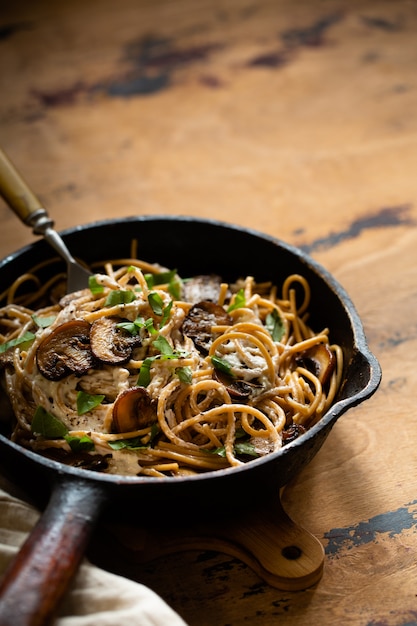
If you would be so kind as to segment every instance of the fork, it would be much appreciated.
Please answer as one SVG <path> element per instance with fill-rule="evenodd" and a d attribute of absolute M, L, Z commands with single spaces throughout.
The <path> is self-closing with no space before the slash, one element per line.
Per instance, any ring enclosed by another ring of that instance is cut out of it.
<path fill-rule="evenodd" d="M 70 293 L 87 287 L 90 272 L 74 259 L 60 235 L 54 228 L 54 223 L 47 212 L 5 153 L 0 148 L 0 194 L 8 205 L 25 225 L 31 226 L 34 234 L 43 236 L 46 240 L 65 261 L 67 268 L 67 292 Z"/>

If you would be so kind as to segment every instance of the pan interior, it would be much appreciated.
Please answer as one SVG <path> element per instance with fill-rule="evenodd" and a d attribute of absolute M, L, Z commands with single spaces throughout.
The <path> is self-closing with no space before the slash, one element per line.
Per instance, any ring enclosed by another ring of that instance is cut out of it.
<path fill-rule="evenodd" d="M 289 274 L 300 273 L 310 282 L 312 292 L 310 325 L 315 329 L 330 328 L 332 340 L 341 345 L 345 354 L 344 382 L 330 417 L 315 427 L 313 435 L 309 432 L 280 453 L 270 456 L 282 456 L 289 472 L 283 472 L 279 481 L 284 484 L 288 474 L 309 461 L 321 445 L 335 419 L 351 405 L 363 400 L 375 390 L 379 382 L 379 371 L 377 365 L 368 351 L 363 333 L 362 325 L 349 298 L 342 288 L 327 272 L 301 251 L 282 242 L 257 232 L 218 222 L 184 217 L 137 217 L 99 222 L 64 231 L 62 235 L 73 255 L 87 263 L 130 257 L 133 241 L 137 248 L 137 257 L 150 262 L 155 262 L 175 270 L 184 278 L 198 274 L 218 273 L 227 282 L 250 274 L 258 281 L 270 280 L 279 286 Z M 2 284 L 10 283 L 29 268 L 54 255 L 45 241 L 38 241 L 0 262 L 0 279 Z M 49 272 L 63 269 L 59 260 L 47 268 L 42 280 L 47 280 Z M 246 465 L 250 466 L 262 466 L 270 462 L 264 458 Z M 228 476 L 245 470 L 228 470 L 221 474 Z M 124 482 L 150 482 L 143 479 Z M 102 476 L 105 482 L 115 477 Z M 193 483 L 193 478 L 178 482 Z M 160 480 L 161 485 L 172 480 Z M 154 485 L 156 479 L 149 479 Z"/>

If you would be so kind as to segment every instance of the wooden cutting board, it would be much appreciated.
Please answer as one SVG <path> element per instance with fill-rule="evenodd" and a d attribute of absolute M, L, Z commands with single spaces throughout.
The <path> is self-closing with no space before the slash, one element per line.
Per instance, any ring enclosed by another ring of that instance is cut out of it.
<path fill-rule="evenodd" d="M 238 558 L 249 566 L 260 578 L 273 587 L 283 590 L 295 591 L 308 588 L 319 581 L 323 573 L 324 549 L 319 540 L 299 525 L 293 522 L 283 509 L 279 494 L 275 501 L 266 505 L 262 509 L 257 508 L 223 519 L 220 511 L 217 520 L 196 524 L 191 521 L 188 525 L 177 526 L 172 518 L 163 519 L 159 528 L 154 522 L 151 526 L 139 525 L 108 525 L 101 532 L 101 541 L 96 541 L 93 550 L 96 555 L 105 550 L 105 546 L 112 545 L 111 556 L 107 550 L 106 564 L 119 571 L 126 567 L 126 562 L 141 564 L 155 560 L 170 554 L 193 550 L 212 550 Z"/>

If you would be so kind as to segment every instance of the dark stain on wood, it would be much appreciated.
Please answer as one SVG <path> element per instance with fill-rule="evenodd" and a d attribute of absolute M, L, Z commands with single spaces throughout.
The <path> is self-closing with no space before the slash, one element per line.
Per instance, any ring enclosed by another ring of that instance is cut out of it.
<path fill-rule="evenodd" d="M 280 50 L 268 52 L 255 56 L 248 64 L 249 67 L 259 67 L 278 68 L 283 66 L 289 61 L 290 57 L 285 50 Z"/>
<path fill-rule="evenodd" d="M 308 253 L 331 248 L 345 241 L 359 237 L 364 231 L 383 228 L 389 228 L 407 225 L 411 226 L 415 226 L 415 221 L 409 215 L 411 208 L 410 204 L 383 208 L 372 214 L 361 217 L 355 220 L 345 229 L 337 232 L 333 232 L 323 237 L 319 238 L 308 244 L 301 244 L 299 247 L 304 251 Z"/>
<path fill-rule="evenodd" d="M 87 88 L 82 82 L 78 82 L 73 85 L 54 91 L 48 91 L 33 89 L 31 93 L 40 103 L 43 107 L 48 108 L 63 106 L 69 106 L 75 103 L 81 94 L 85 93 Z"/>
<path fill-rule="evenodd" d="M 277 49 L 266 52 L 255 56 L 247 63 L 248 67 L 259 67 L 278 68 L 283 66 L 294 58 L 293 53 L 303 47 L 318 47 L 326 44 L 326 40 L 325 36 L 327 32 L 332 26 L 340 21 L 343 17 L 343 13 L 331 13 L 320 18 L 309 26 L 288 29 L 282 32 L 279 36 L 282 45 Z"/>
<path fill-rule="evenodd" d="M 393 22 L 395 21 L 385 19 L 385 18 L 374 16 L 361 16 L 361 20 L 367 27 L 382 30 L 386 32 L 397 32 L 402 30 L 402 26 L 399 21 Z"/>
<path fill-rule="evenodd" d="M 101 86 L 108 95 L 115 97 L 127 97 L 153 94 L 165 89 L 172 84 L 175 72 L 179 69 L 193 64 L 206 61 L 212 53 L 222 48 L 219 44 L 209 43 L 180 48 L 175 46 L 174 42 L 168 39 L 164 39 L 152 36 L 148 36 L 128 43 L 125 48 L 124 59 L 128 61 L 131 67 L 125 74 L 103 83 Z M 212 81 L 209 86 L 221 86 L 218 82 L 216 84 Z"/>
<path fill-rule="evenodd" d="M 320 18 L 311 25 L 306 27 L 289 29 L 285 30 L 280 36 L 286 48 L 292 48 L 304 46 L 311 47 L 316 47 L 324 45 L 326 42 L 325 36 L 328 30 L 335 24 L 341 21 L 343 17 L 342 13 L 337 12 L 326 15 Z"/>
<path fill-rule="evenodd" d="M 169 71 L 181 66 L 188 65 L 199 61 L 206 60 L 211 53 L 221 48 L 222 46 L 212 43 L 196 45 L 187 47 L 175 47 L 174 43 L 168 39 L 162 39 L 148 36 L 127 44 L 126 49 L 125 58 L 135 67 L 140 70 L 155 68 Z"/>
<path fill-rule="evenodd" d="M 50 108 L 75 105 L 82 97 L 92 97 L 100 93 L 112 97 L 127 98 L 155 94 L 169 87 L 173 81 L 177 70 L 195 63 L 204 63 L 210 55 L 221 48 L 220 44 L 211 43 L 179 48 L 171 40 L 148 36 L 126 44 L 122 59 L 130 66 L 126 71 L 114 76 L 107 77 L 95 84 L 87 84 L 79 82 L 56 90 L 49 91 L 32 89 L 31 94 L 40 103 L 43 108 Z M 214 76 L 203 74 L 200 83 L 212 88 L 218 88 L 223 84 Z"/>
<path fill-rule="evenodd" d="M 391 329 L 389 336 L 378 342 L 378 348 L 381 350 L 393 349 L 405 343 L 407 343 L 413 340 L 417 337 L 417 333 L 415 328 L 411 327 L 407 327 L 407 330 L 405 334 L 400 330 L 396 329 Z"/>
<path fill-rule="evenodd" d="M 391 538 L 398 536 L 404 531 L 415 528 L 417 523 L 417 500 L 414 501 L 396 510 L 377 515 L 368 520 L 349 527 L 341 528 L 334 528 L 323 536 L 328 541 L 325 549 L 326 555 L 335 555 L 342 550 L 351 549 L 377 540 L 380 535 L 385 534 Z"/>

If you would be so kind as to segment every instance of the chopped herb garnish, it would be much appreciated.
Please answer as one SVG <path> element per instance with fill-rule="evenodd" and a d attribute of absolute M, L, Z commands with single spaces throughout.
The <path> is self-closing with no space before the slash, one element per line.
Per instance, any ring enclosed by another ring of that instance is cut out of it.
<path fill-rule="evenodd" d="M 153 346 L 160 351 L 161 354 L 165 356 L 173 356 L 174 352 L 172 347 L 165 337 L 161 335 L 159 335 L 152 343 Z"/>
<path fill-rule="evenodd" d="M 140 369 L 139 374 L 137 380 L 137 385 L 143 387 L 147 387 L 150 382 L 150 370 L 153 360 L 154 362 L 155 357 L 149 357 L 144 360 Z"/>
<path fill-rule="evenodd" d="M 256 452 L 254 445 L 248 442 L 236 442 L 234 448 L 235 454 L 238 455 L 257 457 L 260 455 Z"/>
<path fill-rule="evenodd" d="M 233 375 L 230 363 L 224 359 L 220 358 L 221 357 L 212 356 L 211 359 L 212 365 L 213 363 L 214 368 L 221 372 L 231 376 Z"/>
<path fill-rule="evenodd" d="M 169 270 L 169 271 L 153 274 L 145 274 L 144 276 L 147 283 L 150 289 L 156 285 L 166 284 L 170 284 L 174 279 L 176 275 L 177 270 Z"/>
<path fill-rule="evenodd" d="M 116 324 L 116 327 L 124 330 L 130 333 L 131 335 L 136 336 L 139 332 L 141 328 L 145 328 L 151 335 L 157 332 L 154 326 L 154 322 L 152 318 L 147 318 L 146 321 L 143 317 L 139 317 L 133 322 L 123 322 Z"/>
<path fill-rule="evenodd" d="M 162 316 L 160 324 L 161 327 L 166 323 L 169 317 L 173 303 L 172 299 L 165 307 L 162 297 L 156 292 L 150 292 L 148 296 L 148 301 L 155 315 Z"/>
<path fill-rule="evenodd" d="M 244 290 L 242 287 L 235 295 L 235 297 L 233 303 L 228 307 L 227 312 L 230 312 L 236 309 L 241 308 L 246 306 L 246 300 L 244 292 Z"/>
<path fill-rule="evenodd" d="M 156 355 L 151 357 L 148 357 L 144 360 L 140 369 L 136 385 L 146 387 L 150 384 L 150 370 L 153 362 L 159 359 L 161 360 L 183 358 L 189 355 L 184 351 L 174 351 L 172 347 L 164 336 L 160 335 L 151 343 L 155 348 L 160 351 L 160 355 Z M 176 368 L 186 370 L 187 368 Z"/>
<path fill-rule="evenodd" d="M 170 294 L 174 299 L 179 300 L 181 295 L 181 279 L 175 276 L 169 283 L 168 288 L 168 290 Z"/>
<path fill-rule="evenodd" d="M 237 442 L 234 446 L 234 454 L 237 456 L 248 456 L 257 457 L 260 455 L 256 451 L 255 447 L 251 443 L 247 442 Z M 219 456 L 225 459 L 226 455 L 226 451 L 224 446 L 217 448 L 208 450 L 206 451 Z"/>
<path fill-rule="evenodd" d="M 118 440 L 113 441 L 109 441 L 108 444 L 113 450 L 130 449 L 146 449 L 148 446 L 143 443 L 141 437 L 134 437 L 134 438 Z"/>
<path fill-rule="evenodd" d="M 93 275 L 89 277 L 89 288 L 93 295 L 97 295 L 104 292 L 104 286 L 97 281 L 97 277 Z"/>
<path fill-rule="evenodd" d="M 133 336 L 136 336 L 144 325 L 143 318 L 138 318 L 133 322 L 121 322 L 116 324 L 116 327 L 122 329 L 127 332 Z"/>
<path fill-rule="evenodd" d="M 160 325 L 161 327 L 165 325 L 169 318 L 171 309 L 173 304 L 173 303 L 172 299 L 166 307 L 164 307 L 161 321 Z"/>
<path fill-rule="evenodd" d="M 151 430 L 149 436 L 149 443 L 151 443 L 159 433 L 160 432 L 160 428 L 158 423 L 153 423 L 151 427 Z"/>
<path fill-rule="evenodd" d="M 154 320 L 151 318 L 149 318 L 145 320 L 144 326 L 147 331 L 151 334 L 153 334 L 157 333 L 157 331 L 154 327 Z"/>
<path fill-rule="evenodd" d="M 49 439 L 61 438 L 68 434 L 68 429 L 63 423 L 42 407 L 38 406 L 33 417 L 31 425 L 31 429 L 34 434 L 42 436 Z"/>
<path fill-rule="evenodd" d="M 50 326 L 55 321 L 56 317 L 56 315 L 44 317 L 42 317 L 38 316 L 34 314 L 33 313 L 32 318 L 35 324 L 40 328 L 46 328 Z"/>
<path fill-rule="evenodd" d="M 270 313 L 268 314 L 265 321 L 265 325 L 267 329 L 271 335 L 273 341 L 278 342 L 281 340 L 284 334 L 285 330 L 284 322 L 276 309 L 275 309 Z"/>
<path fill-rule="evenodd" d="M 94 408 L 101 404 L 105 397 L 105 395 L 101 394 L 93 395 L 87 393 L 83 391 L 79 391 L 77 395 L 77 411 L 78 415 L 82 415 L 88 412 Z"/>
<path fill-rule="evenodd" d="M 148 301 L 155 315 L 161 316 L 163 315 L 164 305 L 163 301 L 160 295 L 156 292 L 150 292 L 148 296 Z"/>
<path fill-rule="evenodd" d="M 180 367 L 176 368 L 175 372 L 181 382 L 186 384 L 190 384 L 192 381 L 192 371 L 190 367 L 186 366 L 184 367 Z"/>
<path fill-rule="evenodd" d="M 64 437 L 73 452 L 89 451 L 95 448 L 93 440 L 89 436 L 85 435 L 81 437 L 78 437 L 67 435 Z"/>
<path fill-rule="evenodd" d="M 31 332 L 27 331 L 21 336 L 11 340 L 1 345 L 0 346 L 0 353 L 2 353 L 13 347 L 20 346 L 23 350 L 29 347 L 35 338 L 35 334 Z"/>
<path fill-rule="evenodd" d="M 114 306 L 122 304 L 128 304 L 135 300 L 135 293 L 131 290 L 112 290 L 108 295 L 105 302 L 105 306 Z"/>

